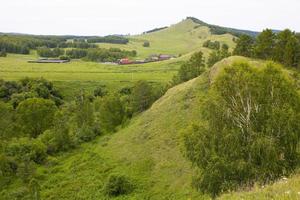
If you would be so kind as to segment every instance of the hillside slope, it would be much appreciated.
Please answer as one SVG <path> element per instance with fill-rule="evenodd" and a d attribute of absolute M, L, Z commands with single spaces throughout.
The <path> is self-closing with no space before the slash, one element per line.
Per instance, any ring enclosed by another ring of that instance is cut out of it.
<path fill-rule="evenodd" d="M 172 88 L 148 110 L 140 115 L 135 117 L 128 126 L 109 136 L 103 136 L 92 143 L 82 145 L 79 149 L 73 151 L 51 159 L 46 166 L 40 167 L 38 171 L 38 177 L 41 188 L 41 199 L 74 199 L 81 200 L 109 199 L 104 195 L 103 187 L 109 175 L 117 173 L 128 176 L 135 185 L 135 189 L 131 194 L 114 198 L 114 199 L 157 200 L 167 200 L 210 199 L 195 191 L 191 186 L 192 178 L 195 174 L 190 162 L 185 159 L 182 152 L 180 137 L 182 131 L 192 122 L 197 122 L 201 114 L 200 106 L 206 95 L 210 83 L 223 67 L 237 61 L 244 61 L 253 62 L 259 65 L 264 63 L 241 57 L 230 57 L 218 63 L 209 71 L 197 78 Z M 297 199 L 299 192 L 300 180 L 299 175 L 287 180 L 265 188 L 256 188 L 252 191 L 229 194 L 220 197 L 220 199 L 257 199 L 258 194 L 260 199 Z M 17 182 L 8 187 L 2 195 L 9 199 L 13 199 L 27 189 Z"/>
<path fill-rule="evenodd" d="M 170 54 L 177 55 L 181 54 L 183 55 L 195 51 L 202 50 L 206 56 L 211 50 L 202 47 L 204 42 L 207 40 L 217 41 L 228 44 L 230 48 L 234 48 L 235 44 L 233 41 L 234 36 L 230 34 L 224 34 L 220 35 L 212 34 L 208 25 L 195 23 L 192 19 L 188 18 L 180 22 L 162 30 L 145 34 L 133 36 L 130 37 L 130 41 L 127 45 L 109 44 L 99 44 L 99 46 L 107 48 L 114 47 L 120 48 L 128 50 L 137 50 L 138 54 L 138 57 L 143 58 L 147 57 L 152 54 Z M 150 47 L 143 47 L 144 41 L 150 41 Z"/>

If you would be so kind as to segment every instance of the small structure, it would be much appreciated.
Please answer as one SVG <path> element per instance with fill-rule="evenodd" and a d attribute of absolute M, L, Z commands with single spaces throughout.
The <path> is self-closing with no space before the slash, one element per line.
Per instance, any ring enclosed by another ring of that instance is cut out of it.
<path fill-rule="evenodd" d="M 172 58 L 172 56 L 171 55 L 161 54 L 160 56 L 159 54 L 159 59 L 160 61 L 164 60 L 168 60 Z"/>
<path fill-rule="evenodd" d="M 68 60 L 54 59 L 40 59 L 36 60 L 31 60 L 27 62 L 29 63 L 66 63 L 70 61 Z"/>
<path fill-rule="evenodd" d="M 124 59 L 120 59 L 118 63 L 121 65 L 131 64 L 134 63 L 127 58 L 122 58 Z"/>

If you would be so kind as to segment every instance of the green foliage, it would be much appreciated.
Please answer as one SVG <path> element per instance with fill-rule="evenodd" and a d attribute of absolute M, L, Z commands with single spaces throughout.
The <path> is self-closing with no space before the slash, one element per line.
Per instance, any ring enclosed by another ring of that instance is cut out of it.
<path fill-rule="evenodd" d="M 88 51 L 84 49 L 72 49 L 70 50 L 66 50 L 66 55 L 73 59 L 79 59 L 87 56 L 87 53 Z"/>
<path fill-rule="evenodd" d="M 133 191 L 133 185 L 127 177 L 123 175 L 113 174 L 111 174 L 108 178 L 104 187 L 104 191 L 108 196 L 112 196 L 114 197 L 128 194 Z"/>
<path fill-rule="evenodd" d="M 249 57 L 253 56 L 257 58 L 274 60 L 283 64 L 286 66 L 294 67 L 298 67 L 300 64 L 300 42 L 296 34 L 288 29 L 285 30 L 276 34 L 270 29 L 265 29 L 261 34 L 260 33 L 255 41 L 248 36 L 243 36 L 238 40 L 237 45 L 233 53 L 236 55 L 240 55 Z"/>
<path fill-rule="evenodd" d="M 3 140 L 15 136 L 15 124 L 13 123 L 15 116 L 14 110 L 13 109 L 11 105 L 5 103 L 0 101 L 0 140 Z M 1 149 L 1 144 L 0 147 Z"/>
<path fill-rule="evenodd" d="M 254 49 L 254 55 L 259 58 L 264 59 L 269 59 L 273 57 L 275 44 L 275 40 L 276 36 L 271 29 L 267 29 L 262 32 L 262 33 L 258 35 Z"/>
<path fill-rule="evenodd" d="M 0 57 L 6 57 L 7 55 L 6 51 L 5 50 L 1 50 L 0 53 Z"/>
<path fill-rule="evenodd" d="M 219 41 L 216 41 L 212 42 L 211 40 L 208 40 L 203 43 L 203 47 L 204 47 L 215 50 L 220 50 L 220 48 L 221 46 Z"/>
<path fill-rule="evenodd" d="M 121 44 L 127 44 L 129 41 L 130 40 L 122 36 L 118 36 L 110 35 L 112 36 L 96 37 L 91 37 L 87 39 L 87 42 L 90 43 L 104 43 Z"/>
<path fill-rule="evenodd" d="M 117 129 L 115 128 L 120 125 L 125 121 L 126 117 L 125 107 L 124 107 L 123 103 L 120 98 L 117 94 L 113 94 L 104 97 L 100 100 L 99 115 L 99 117 L 100 127 L 107 132 L 113 132 Z"/>
<path fill-rule="evenodd" d="M 244 63 L 233 65 L 224 69 L 224 73 L 219 76 L 215 81 L 208 98 L 203 107 L 205 122 L 199 125 L 193 125 L 184 135 L 184 142 L 186 149 L 186 155 L 200 170 L 200 176 L 195 182 L 196 187 L 201 191 L 210 194 L 214 197 L 222 192 L 234 190 L 244 186 L 252 187 L 256 181 L 262 184 L 271 182 L 285 175 L 289 175 L 293 171 L 297 165 L 299 160 L 299 153 L 297 149 L 299 144 L 300 130 L 299 122 L 300 110 L 300 98 L 295 85 L 280 68 L 271 63 L 259 70 Z"/>
<path fill-rule="evenodd" d="M 46 130 L 52 126 L 56 109 L 57 109 L 53 101 L 45 99 L 37 98 L 31 98 L 23 101 L 19 104 L 16 111 L 17 111 L 19 125 L 22 127 L 23 132 L 35 138 Z"/>
<path fill-rule="evenodd" d="M 94 91 L 94 96 L 97 97 L 103 97 L 108 94 L 108 92 L 105 85 L 103 86 L 104 85 L 97 87 Z"/>
<path fill-rule="evenodd" d="M 90 61 L 99 62 L 115 62 L 120 59 L 127 57 L 132 57 L 136 56 L 137 52 L 135 50 L 129 51 L 118 49 L 119 48 L 102 49 L 98 48 L 100 49 L 90 49 L 87 53 L 86 59 Z"/>
<path fill-rule="evenodd" d="M 143 47 L 150 47 L 150 42 L 149 41 L 145 41 L 143 44 Z"/>
<path fill-rule="evenodd" d="M 37 180 L 33 178 L 33 179 L 30 180 L 29 185 L 29 189 L 30 195 L 32 200 L 39 200 L 41 199 L 40 194 L 40 186 Z"/>
<path fill-rule="evenodd" d="M 71 113 L 65 111 L 65 110 L 61 109 L 55 113 L 53 126 L 50 130 L 46 130 L 44 133 L 39 136 L 39 139 L 46 145 L 48 154 L 54 154 L 61 151 L 66 151 L 72 147 L 73 147 L 73 141 L 69 133 L 69 118 L 71 117 Z"/>
<path fill-rule="evenodd" d="M 254 42 L 255 40 L 250 36 L 246 35 L 242 35 L 237 41 L 237 43 L 236 47 L 233 52 L 234 55 L 239 55 L 243 56 L 250 57 L 253 55 L 253 48 Z"/>
<path fill-rule="evenodd" d="M 275 46 L 275 52 L 274 59 L 277 61 L 282 63 L 287 66 L 291 66 L 296 67 L 299 65 L 300 61 L 300 43 L 295 34 L 288 29 L 285 30 L 277 34 L 277 42 Z"/>
<path fill-rule="evenodd" d="M 229 57 L 232 54 L 228 52 L 229 48 L 228 45 L 224 44 L 223 43 L 221 50 L 211 52 L 207 60 L 207 66 L 210 67 L 211 67 L 216 63 L 220 61 L 225 58 Z"/>
<path fill-rule="evenodd" d="M 205 62 L 203 57 L 203 53 L 200 51 L 195 53 L 191 56 L 191 57 L 189 61 L 182 64 L 178 72 L 178 73 L 173 79 L 174 84 L 178 84 L 189 80 L 194 78 L 200 75 L 200 74 L 204 72 L 205 68 Z"/>
<path fill-rule="evenodd" d="M 61 60 L 65 60 L 70 61 L 70 57 L 63 55 L 61 56 L 59 56 L 60 61 Z"/>
<path fill-rule="evenodd" d="M 44 47 L 40 48 L 37 49 L 37 54 L 42 57 L 48 57 L 46 58 L 50 57 L 53 58 L 58 57 L 65 54 L 65 51 L 63 49 L 57 48 L 52 49 Z"/>
<path fill-rule="evenodd" d="M 62 97 L 60 93 L 58 91 L 53 85 L 53 83 L 46 80 L 42 78 L 36 79 L 26 78 L 22 78 L 19 82 L 11 81 L 6 81 L 0 80 L 0 99 L 4 101 L 5 102 L 9 102 L 15 107 L 13 108 L 17 107 L 20 102 L 26 99 L 31 98 L 37 97 L 38 98 L 50 99 L 54 101 L 56 105 L 61 105 L 62 103 Z"/>
<path fill-rule="evenodd" d="M 40 164 L 44 162 L 47 156 L 46 152 L 46 148 L 44 144 L 38 140 L 34 139 L 26 138 L 19 138 L 17 139 L 13 139 L 5 148 L 5 153 L 7 156 L 15 158 L 18 162 L 32 161 Z"/>
<path fill-rule="evenodd" d="M 153 102 L 153 90 L 151 86 L 145 81 L 137 81 L 132 89 L 131 96 L 131 106 L 134 113 L 137 113 L 142 112 L 148 108 L 150 107 Z"/>

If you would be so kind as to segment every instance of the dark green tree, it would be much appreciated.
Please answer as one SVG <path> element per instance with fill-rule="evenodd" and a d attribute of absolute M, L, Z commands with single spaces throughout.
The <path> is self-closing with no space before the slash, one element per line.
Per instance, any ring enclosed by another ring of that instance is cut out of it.
<path fill-rule="evenodd" d="M 100 127 L 107 132 L 113 132 L 115 131 L 117 126 L 121 125 L 125 120 L 126 118 L 126 114 L 125 109 L 122 103 L 118 94 L 111 94 L 113 95 L 109 95 L 102 98 L 100 103 L 99 114 Z"/>
<path fill-rule="evenodd" d="M 35 138 L 53 125 L 54 115 L 57 108 L 54 102 L 50 100 L 38 98 L 31 98 L 23 101 L 18 105 L 17 110 L 18 122 L 19 124 L 22 128 L 23 132 L 30 135 L 30 136 Z"/>
<path fill-rule="evenodd" d="M 182 64 L 178 72 L 178 73 L 173 79 L 174 84 L 178 84 L 192 79 L 198 76 L 205 71 L 205 62 L 203 57 L 203 53 L 200 51 L 195 53 L 191 56 L 191 57 L 189 61 Z"/>
<path fill-rule="evenodd" d="M 255 41 L 251 36 L 247 35 L 242 35 L 237 41 L 236 47 L 235 48 L 233 52 L 234 55 L 239 55 L 243 56 L 250 57 L 253 55 L 253 49 L 254 41 Z"/>
<path fill-rule="evenodd" d="M 254 54 L 257 58 L 266 59 L 272 59 L 273 57 L 275 44 L 276 40 L 275 35 L 272 30 L 268 29 L 266 29 L 261 33 L 259 34 L 256 40 L 255 46 L 254 49 Z"/>
<path fill-rule="evenodd" d="M 133 112 L 138 113 L 143 111 L 150 107 L 153 102 L 153 91 L 151 85 L 150 85 L 145 81 L 139 81 L 137 82 L 136 82 L 132 90 L 131 95 L 131 104 L 133 111 Z"/>

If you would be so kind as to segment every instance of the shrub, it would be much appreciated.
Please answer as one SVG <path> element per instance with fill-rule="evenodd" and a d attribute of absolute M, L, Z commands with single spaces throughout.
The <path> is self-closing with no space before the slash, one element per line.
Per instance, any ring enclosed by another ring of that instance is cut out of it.
<path fill-rule="evenodd" d="M 46 148 L 44 144 L 38 140 L 34 139 L 24 138 L 20 138 L 18 139 L 14 139 L 9 143 L 5 149 L 5 154 L 8 156 L 12 157 L 21 162 L 26 161 L 33 161 L 33 162 L 41 164 L 45 160 L 47 156 L 46 152 Z"/>
<path fill-rule="evenodd" d="M 59 57 L 60 60 L 65 60 L 70 61 L 70 57 L 62 55 L 62 56 Z"/>
<path fill-rule="evenodd" d="M 0 51 L 0 57 L 6 57 L 7 55 L 6 51 Z"/>
<path fill-rule="evenodd" d="M 113 196 L 118 196 L 128 194 L 134 189 L 133 185 L 126 176 L 123 175 L 113 174 L 109 176 L 106 183 L 104 187 L 104 191 L 106 195 Z"/>
<path fill-rule="evenodd" d="M 96 138 L 97 134 L 93 128 L 85 124 L 83 126 L 77 129 L 76 134 L 77 135 L 75 135 L 79 142 L 79 143 L 82 142 L 87 142 L 92 140 Z"/>
<path fill-rule="evenodd" d="M 150 42 L 149 41 L 145 41 L 143 44 L 143 47 L 150 47 Z"/>

